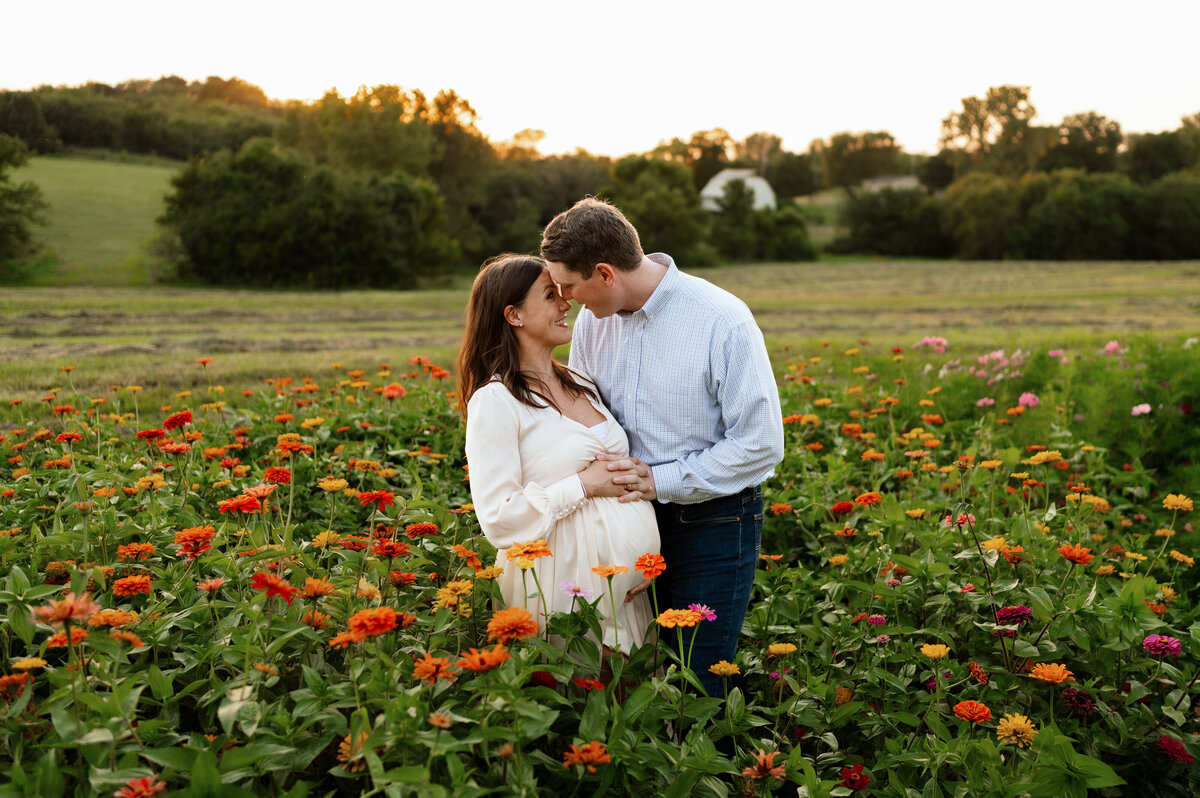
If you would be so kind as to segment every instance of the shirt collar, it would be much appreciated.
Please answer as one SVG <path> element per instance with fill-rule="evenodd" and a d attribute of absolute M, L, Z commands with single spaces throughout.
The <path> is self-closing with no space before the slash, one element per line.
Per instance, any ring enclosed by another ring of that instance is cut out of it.
<path fill-rule="evenodd" d="M 652 320 L 656 315 L 663 310 L 673 289 L 674 285 L 678 280 L 680 273 L 671 256 L 664 253 L 654 253 L 647 256 L 650 260 L 661 265 L 667 266 L 667 272 L 640 310 L 648 320 Z"/>

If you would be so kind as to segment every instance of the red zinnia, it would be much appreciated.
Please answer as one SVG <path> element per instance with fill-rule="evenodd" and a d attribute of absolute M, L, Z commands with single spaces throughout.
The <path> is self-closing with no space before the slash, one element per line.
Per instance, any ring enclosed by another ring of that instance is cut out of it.
<path fill-rule="evenodd" d="M 405 526 L 405 533 L 411 539 L 435 535 L 440 531 L 436 523 L 429 522 L 420 522 Z"/>
<path fill-rule="evenodd" d="M 839 501 L 832 506 L 831 510 L 834 515 L 842 515 L 853 511 L 854 507 L 853 503 L 849 501 Z"/>
<path fill-rule="evenodd" d="M 840 772 L 841 780 L 840 785 L 853 790 L 862 790 L 866 789 L 872 779 L 863 772 L 863 766 L 860 762 L 852 767 L 842 767 Z"/>
<path fill-rule="evenodd" d="M 153 429 L 141 430 L 136 433 L 136 438 L 143 440 L 153 440 L 165 436 L 165 431 L 160 428 L 155 428 Z"/>
<path fill-rule="evenodd" d="M 382 540 L 375 540 L 372 544 L 371 550 L 376 556 L 392 558 L 409 554 L 409 549 L 408 544 L 402 541 Z"/>
<path fill-rule="evenodd" d="M 375 502 L 378 511 L 384 511 L 394 503 L 395 497 L 394 492 L 383 490 L 360 492 L 358 498 L 364 508 Z"/>
<path fill-rule="evenodd" d="M 281 467 L 268 467 L 264 474 L 264 479 L 268 482 L 278 484 L 290 484 L 292 475 L 289 469 Z"/>
<path fill-rule="evenodd" d="M 292 598 L 301 591 L 276 575 L 268 572 L 258 572 L 251 578 L 251 586 L 260 590 L 265 590 L 268 597 L 275 596 L 280 596 L 290 605 Z"/>
<path fill-rule="evenodd" d="M 240 495 L 221 501 L 218 506 L 219 512 L 256 512 L 260 511 L 262 506 L 258 499 L 252 496 Z"/>
<path fill-rule="evenodd" d="M 163 423 L 163 429 L 170 430 L 180 427 L 193 421 L 193 415 L 191 410 L 185 410 L 173 414 L 167 417 Z"/>

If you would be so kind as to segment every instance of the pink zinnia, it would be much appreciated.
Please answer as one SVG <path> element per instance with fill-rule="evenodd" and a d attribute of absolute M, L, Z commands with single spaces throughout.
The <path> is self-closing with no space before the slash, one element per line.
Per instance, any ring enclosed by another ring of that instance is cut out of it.
<path fill-rule="evenodd" d="M 995 404 L 995 400 L 990 397 L 984 397 L 976 401 L 976 406 L 981 407 L 991 406 Z M 985 374 L 980 376 L 986 376 Z"/>
<path fill-rule="evenodd" d="M 1152 634 L 1144 638 L 1143 647 L 1147 652 L 1160 655 L 1177 656 L 1181 653 L 1181 641 L 1174 637 Z"/>
<path fill-rule="evenodd" d="M 871 614 L 866 619 L 866 623 L 877 626 L 886 624 L 886 620 L 885 616 L 878 614 Z"/>
<path fill-rule="evenodd" d="M 717 616 L 714 610 L 713 610 L 706 605 L 698 604 L 689 604 L 688 609 L 699 613 L 704 621 L 711 621 L 715 620 Z"/>
<path fill-rule="evenodd" d="M 1131 413 L 1132 416 L 1137 416 L 1151 413 L 1151 405 L 1147 403 L 1143 403 L 1133 406 Z"/>
<path fill-rule="evenodd" d="M 1024 407 L 1035 407 L 1041 402 L 1037 395 L 1031 392 L 1023 392 L 1018 399 L 1018 405 Z"/>
<path fill-rule="evenodd" d="M 1116 354 L 1122 351 L 1123 347 L 1117 340 L 1111 340 L 1105 344 L 1104 349 L 1105 353 L 1110 354 Z"/>

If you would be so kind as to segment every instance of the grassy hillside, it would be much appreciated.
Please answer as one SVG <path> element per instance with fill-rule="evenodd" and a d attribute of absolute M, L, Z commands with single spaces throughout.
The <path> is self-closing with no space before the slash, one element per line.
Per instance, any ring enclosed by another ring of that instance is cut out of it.
<path fill-rule="evenodd" d="M 142 243 L 154 233 L 154 220 L 163 211 L 163 198 L 168 189 L 168 181 L 179 167 L 168 163 L 123 163 L 74 157 L 35 157 L 23 168 L 13 173 L 17 181 L 32 181 L 40 187 L 50 206 L 47 224 L 38 231 L 39 236 L 57 256 L 60 266 L 58 274 L 41 277 L 36 282 L 51 285 L 135 286 L 148 284 L 146 259 L 141 250 Z"/>

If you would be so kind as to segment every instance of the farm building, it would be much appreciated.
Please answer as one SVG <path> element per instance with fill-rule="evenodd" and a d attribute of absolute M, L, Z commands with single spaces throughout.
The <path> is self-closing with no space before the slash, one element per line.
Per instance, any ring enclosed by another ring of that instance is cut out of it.
<path fill-rule="evenodd" d="M 705 186 L 700 193 L 702 207 L 706 210 L 715 212 L 720 209 L 718 202 L 723 196 L 727 184 L 734 180 L 742 180 L 754 194 L 754 206 L 756 210 L 767 208 L 772 209 L 776 208 L 776 196 L 769 183 L 763 178 L 757 175 L 753 169 L 729 168 L 718 172 Z"/>

